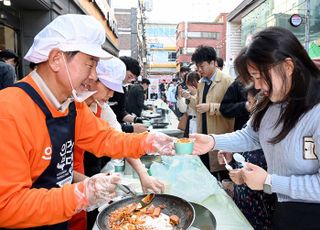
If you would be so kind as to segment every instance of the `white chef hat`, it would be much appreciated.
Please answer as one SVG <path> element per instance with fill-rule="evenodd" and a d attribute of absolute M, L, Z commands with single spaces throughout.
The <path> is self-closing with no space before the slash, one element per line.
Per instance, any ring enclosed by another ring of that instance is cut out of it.
<path fill-rule="evenodd" d="M 24 58 L 30 62 L 39 63 L 46 61 L 51 50 L 57 48 L 65 52 L 78 51 L 82 52 L 86 54 L 101 58 L 109 58 L 113 57 L 109 53 L 102 49 L 102 45 L 105 41 L 105 31 L 101 23 L 92 16 L 76 14 L 65 14 L 57 17 L 37 34 L 31 47 Z"/>
<path fill-rule="evenodd" d="M 100 82 L 110 89 L 117 92 L 124 93 L 123 89 L 122 84 L 126 74 L 126 67 L 124 63 L 118 58 L 116 57 L 111 58 L 113 59 L 105 60 L 101 60 L 98 62 L 97 69 L 97 76 Z"/>

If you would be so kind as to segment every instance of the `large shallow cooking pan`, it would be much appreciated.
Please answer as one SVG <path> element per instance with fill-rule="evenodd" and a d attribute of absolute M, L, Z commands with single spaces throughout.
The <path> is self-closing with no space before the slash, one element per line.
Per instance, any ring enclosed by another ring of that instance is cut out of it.
<path fill-rule="evenodd" d="M 166 194 L 156 194 L 156 195 L 152 202 L 155 206 L 162 205 L 167 206 L 161 211 L 168 216 L 172 215 L 176 215 L 180 218 L 180 222 L 176 229 L 185 230 L 190 228 L 194 220 L 195 216 L 195 212 L 193 207 L 190 203 L 183 199 L 172 195 Z M 111 230 L 108 226 L 108 219 L 110 214 L 114 211 L 118 209 L 126 206 L 134 202 L 137 202 L 137 199 L 130 197 L 113 203 L 111 204 L 99 213 L 97 219 L 97 225 L 100 230 Z M 136 197 L 142 199 L 146 194 L 142 195 Z"/>

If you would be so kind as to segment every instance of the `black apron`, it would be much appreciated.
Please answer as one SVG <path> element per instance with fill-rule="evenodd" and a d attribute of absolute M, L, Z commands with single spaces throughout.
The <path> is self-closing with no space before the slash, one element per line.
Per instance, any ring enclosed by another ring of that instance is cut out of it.
<path fill-rule="evenodd" d="M 44 188 L 48 189 L 60 187 L 67 183 L 71 184 L 73 175 L 73 154 L 74 140 L 75 120 L 76 114 L 75 103 L 70 103 L 68 116 L 63 117 L 53 118 L 51 113 L 41 97 L 28 83 L 22 82 L 14 84 L 14 87 L 18 87 L 24 90 L 40 108 L 46 116 L 46 122 L 50 137 L 52 148 L 51 161 L 49 165 L 33 184 L 31 188 Z M 64 222 L 58 224 L 47 226 L 28 228 L 26 229 L 49 230 L 68 230 L 68 222 Z"/>

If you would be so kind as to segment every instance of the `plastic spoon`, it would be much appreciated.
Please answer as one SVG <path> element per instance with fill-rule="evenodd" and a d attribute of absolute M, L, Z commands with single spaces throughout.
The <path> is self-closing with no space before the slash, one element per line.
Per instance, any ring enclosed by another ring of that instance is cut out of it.
<path fill-rule="evenodd" d="M 225 163 L 225 168 L 229 171 L 233 170 L 232 166 L 228 164 L 228 163 L 226 159 L 224 155 L 223 158 L 223 159 Z"/>
<path fill-rule="evenodd" d="M 245 163 L 246 165 L 245 159 L 242 155 L 238 153 L 234 153 L 233 156 L 234 160 L 240 163 L 241 163 L 241 164 L 244 168 L 246 166 Z"/>

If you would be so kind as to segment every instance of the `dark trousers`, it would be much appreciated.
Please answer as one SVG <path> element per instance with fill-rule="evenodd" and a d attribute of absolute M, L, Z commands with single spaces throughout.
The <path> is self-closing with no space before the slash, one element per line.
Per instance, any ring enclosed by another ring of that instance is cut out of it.
<path fill-rule="evenodd" d="M 221 171 L 211 172 L 211 173 L 218 181 L 222 182 L 222 180 L 227 179 L 231 180 L 230 179 L 229 172 L 228 170 L 225 170 Z"/>
<path fill-rule="evenodd" d="M 320 204 L 312 203 L 288 202 L 277 202 L 276 207 L 273 219 L 273 229 L 276 230 L 320 230 L 320 223 L 319 219 L 320 215 Z"/>
<path fill-rule="evenodd" d="M 190 116 L 189 114 L 187 121 L 186 127 L 184 133 L 184 137 L 189 137 L 189 130 L 190 124 L 190 120 L 196 116 Z"/>

